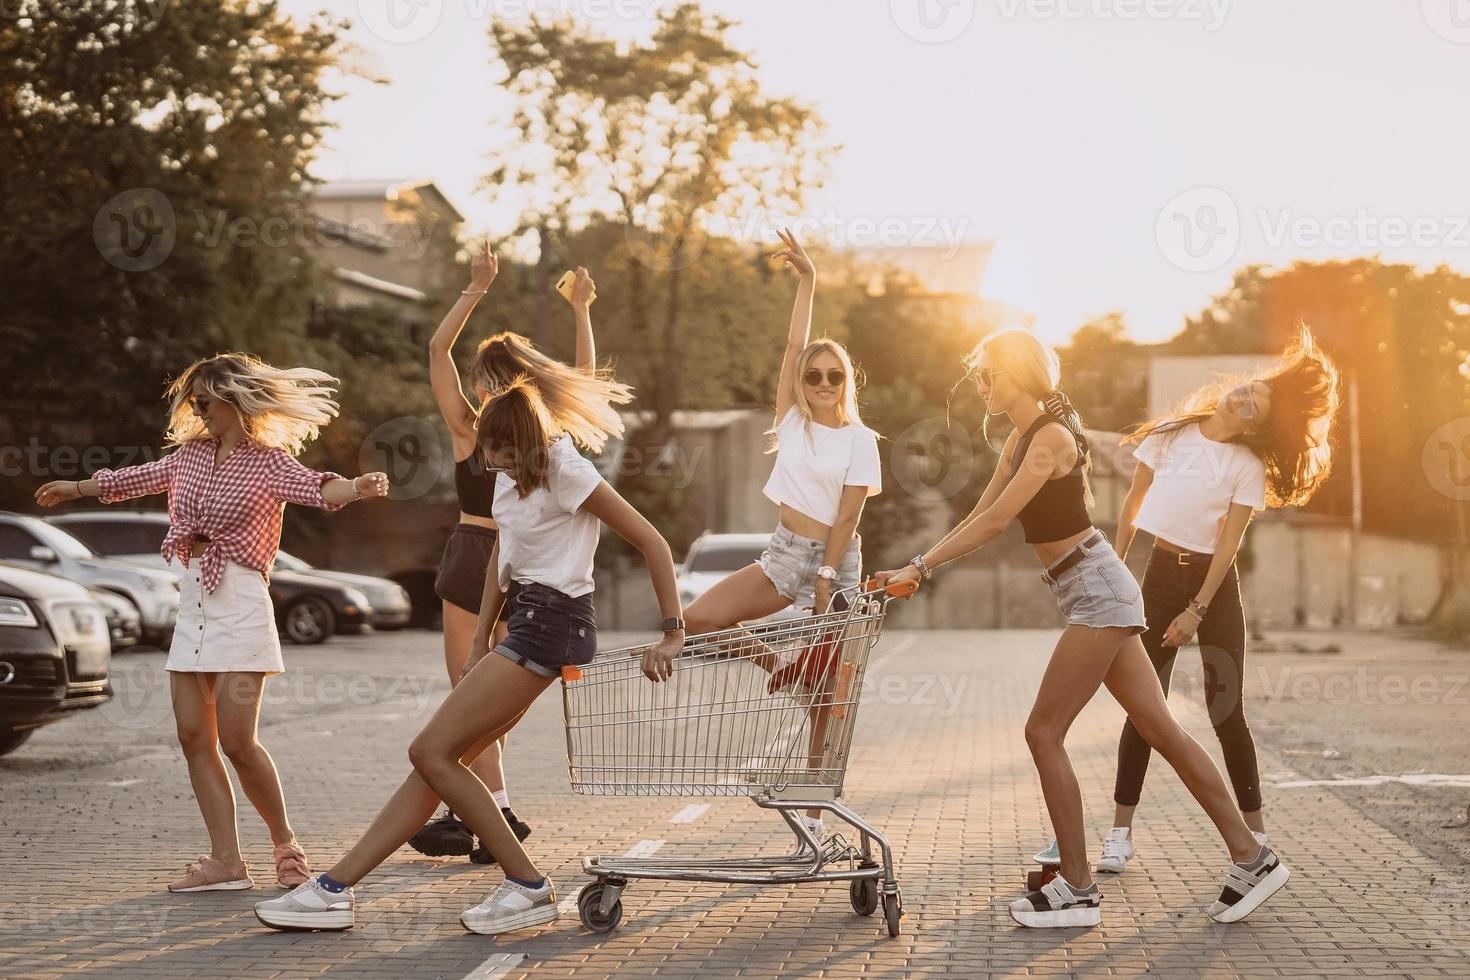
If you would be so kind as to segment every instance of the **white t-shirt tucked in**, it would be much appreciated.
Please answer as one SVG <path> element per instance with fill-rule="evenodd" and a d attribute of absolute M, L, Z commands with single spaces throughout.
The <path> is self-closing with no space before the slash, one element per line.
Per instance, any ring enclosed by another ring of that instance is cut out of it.
<path fill-rule="evenodd" d="M 499 558 L 497 572 L 500 588 L 504 591 L 512 580 L 549 586 L 573 597 L 593 592 L 593 564 L 601 526 L 599 519 L 578 509 L 603 480 L 594 465 L 578 453 L 570 437 L 561 435 L 551 446 L 546 485 L 521 498 L 515 483 L 506 473 L 497 473 L 492 511 L 499 529 Z"/>
<path fill-rule="evenodd" d="M 867 486 L 869 496 L 881 493 L 881 467 L 876 434 L 865 426 L 853 424 L 835 428 L 812 422 L 809 435 L 805 420 L 797 407 L 792 407 L 781 421 L 776 434 L 778 447 L 775 464 L 763 491 L 766 496 L 779 505 L 784 504 L 828 526 L 836 523 L 842 491 L 845 486 Z"/>
<path fill-rule="evenodd" d="M 1183 548 L 1200 553 L 1214 553 L 1230 504 L 1245 504 L 1257 510 L 1265 508 L 1266 477 L 1264 464 L 1249 448 L 1238 443 L 1220 443 L 1203 436 L 1196 422 L 1176 430 L 1148 435 L 1134 450 L 1135 457 L 1154 471 L 1154 477 L 1135 520 L 1135 527 Z"/>

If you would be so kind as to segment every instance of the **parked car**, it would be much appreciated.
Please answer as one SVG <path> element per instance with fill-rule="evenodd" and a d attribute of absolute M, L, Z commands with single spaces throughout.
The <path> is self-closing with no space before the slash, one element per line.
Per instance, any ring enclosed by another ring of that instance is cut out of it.
<path fill-rule="evenodd" d="M 281 634 L 291 643 L 306 645 L 321 643 L 335 634 L 360 632 L 372 628 L 373 605 L 363 590 L 355 585 L 322 576 L 317 570 L 303 572 L 292 569 L 289 555 L 286 564 L 278 561 L 270 575 L 270 592 Z M 176 583 L 178 566 L 167 563 L 160 552 L 169 521 L 165 512 L 111 509 L 106 511 L 78 511 L 51 517 L 51 523 L 70 532 L 99 553 L 119 561 L 171 575 Z M 382 579 L 385 587 L 397 588 L 395 584 Z"/>
<path fill-rule="evenodd" d="M 317 577 L 356 587 L 363 592 L 371 606 L 371 625 L 378 630 L 397 630 L 409 625 L 412 617 L 412 605 L 409 592 L 397 582 L 389 579 L 355 573 L 343 572 L 316 567 L 284 551 L 278 551 L 274 567 L 276 573 L 283 570 Z"/>
<path fill-rule="evenodd" d="M 109 671 L 111 650 L 104 614 L 85 587 L 56 576 L 0 563 L 0 756 L 15 750 L 38 728 L 57 721 L 78 710 L 94 707 L 110 699 Z"/>
<path fill-rule="evenodd" d="M 682 605 L 686 608 L 717 582 L 734 572 L 756 561 L 769 543 L 770 534 L 752 533 L 718 533 L 704 532 L 691 544 L 684 561 L 677 569 L 677 577 Z M 800 610 L 793 603 L 764 621 L 781 621 L 809 615 L 809 610 Z"/>
<path fill-rule="evenodd" d="M 141 618 L 137 610 L 131 603 L 114 593 L 98 589 L 89 590 L 90 596 L 103 610 L 113 653 L 138 644 L 141 640 Z"/>
<path fill-rule="evenodd" d="M 0 561 L 56 575 L 83 586 L 114 592 L 132 604 L 140 616 L 144 642 L 166 648 L 171 638 L 179 607 L 178 579 L 170 574 L 101 555 L 63 528 L 33 516 L 0 511 Z"/>

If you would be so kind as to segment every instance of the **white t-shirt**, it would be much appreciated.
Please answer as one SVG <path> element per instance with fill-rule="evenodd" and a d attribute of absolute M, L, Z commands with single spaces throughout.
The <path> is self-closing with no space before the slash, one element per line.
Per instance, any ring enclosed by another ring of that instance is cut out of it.
<path fill-rule="evenodd" d="M 1264 464 L 1249 448 L 1238 443 L 1219 443 L 1202 435 L 1196 422 L 1174 431 L 1149 434 L 1134 450 L 1135 457 L 1154 471 L 1154 477 L 1135 520 L 1135 527 L 1193 552 L 1214 553 L 1230 504 L 1245 504 L 1257 510 L 1265 508 L 1266 477 Z"/>
<path fill-rule="evenodd" d="M 603 479 L 593 464 L 578 453 L 571 438 L 565 434 L 552 443 L 548 465 L 547 485 L 522 498 L 513 479 L 505 473 L 497 473 L 492 510 L 499 529 L 498 582 L 504 591 L 512 580 L 546 585 L 574 597 L 593 592 L 593 564 L 601 528 L 601 520 L 578 509 Z"/>
<path fill-rule="evenodd" d="M 836 522 L 843 486 L 867 486 L 869 497 L 881 493 L 881 467 L 876 434 L 865 426 L 853 424 L 835 428 L 812 421 L 810 437 L 802 413 L 793 405 L 781 421 L 776 434 L 778 448 L 772 472 L 764 488 L 764 495 L 779 505 L 784 504 L 830 527 Z"/>

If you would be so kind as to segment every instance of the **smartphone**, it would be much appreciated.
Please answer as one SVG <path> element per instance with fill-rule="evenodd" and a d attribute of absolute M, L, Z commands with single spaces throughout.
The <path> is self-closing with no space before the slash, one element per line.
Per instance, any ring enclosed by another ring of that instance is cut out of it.
<path fill-rule="evenodd" d="M 563 273 L 555 285 L 555 289 L 569 302 L 571 302 L 572 296 L 572 291 L 576 276 L 574 271 L 569 270 Z"/>

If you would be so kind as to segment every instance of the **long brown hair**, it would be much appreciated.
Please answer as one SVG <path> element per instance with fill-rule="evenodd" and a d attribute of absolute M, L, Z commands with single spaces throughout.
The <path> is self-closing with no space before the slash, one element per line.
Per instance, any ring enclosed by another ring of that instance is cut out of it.
<path fill-rule="evenodd" d="M 1249 374 L 1227 378 L 1196 391 L 1172 414 L 1146 422 L 1124 439 L 1124 445 L 1136 445 L 1149 434 L 1173 432 L 1213 416 L 1220 398 L 1239 385 L 1263 382 L 1271 389 L 1270 407 L 1261 429 L 1243 434 L 1237 439 L 1261 460 L 1266 469 L 1268 506 L 1302 506 L 1315 494 L 1331 473 L 1333 453 L 1330 432 L 1341 399 L 1339 371 L 1333 361 L 1316 345 L 1309 329 L 1301 324 L 1296 336 L 1271 367 Z"/>
<path fill-rule="evenodd" d="M 528 376 L 520 376 L 501 388 L 487 400 L 479 415 L 476 430 L 477 450 L 488 460 L 491 453 L 500 449 L 513 449 L 516 460 L 516 482 L 519 495 L 524 498 L 534 491 L 548 485 L 548 470 L 551 445 L 558 434 L 536 384 Z"/>
<path fill-rule="evenodd" d="M 561 363 L 540 352 L 527 338 L 512 332 L 502 332 L 486 339 L 479 345 L 470 373 L 471 384 L 491 397 L 517 378 L 525 378 L 538 389 L 544 407 L 554 429 L 569 434 L 579 446 L 601 453 L 609 437 L 621 437 L 624 428 L 622 419 L 612 406 L 630 403 L 633 398 L 632 387 L 614 380 L 611 371 L 601 368 L 588 372 Z"/>

